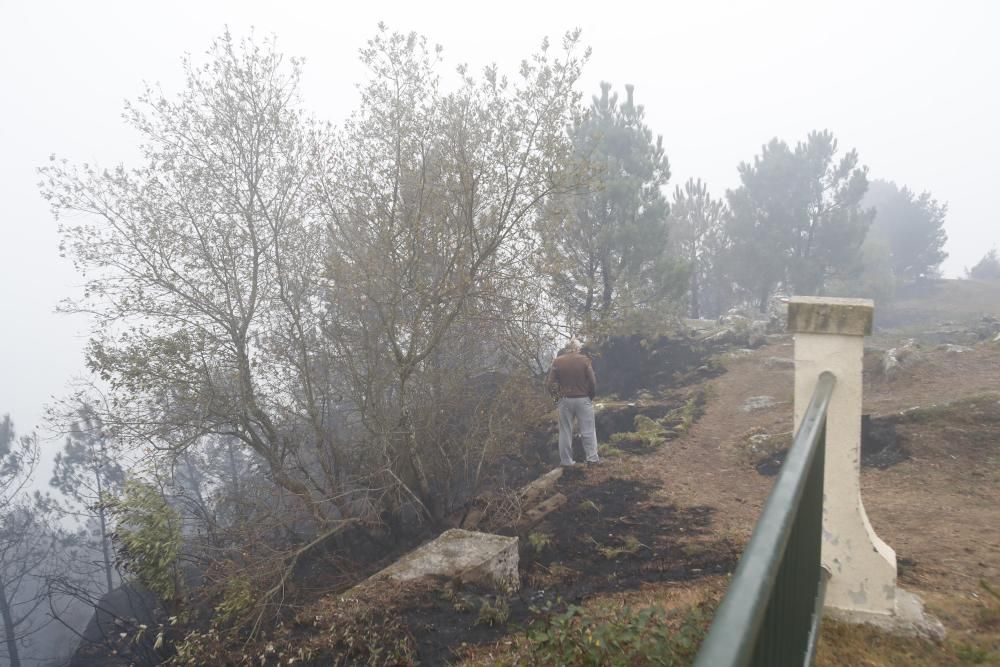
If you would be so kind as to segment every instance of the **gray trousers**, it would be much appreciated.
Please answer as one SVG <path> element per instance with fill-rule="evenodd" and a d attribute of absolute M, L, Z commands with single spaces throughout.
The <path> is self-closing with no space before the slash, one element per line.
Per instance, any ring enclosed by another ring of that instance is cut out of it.
<path fill-rule="evenodd" d="M 560 464 L 565 465 L 573 464 L 572 447 L 572 425 L 575 416 L 582 438 L 586 459 L 589 463 L 599 461 L 594 414 L 592 401 L 588 397 L 570 398 L 564 397 L 559 400 L 558 406 L 559 420 L 559 448 Z"/>

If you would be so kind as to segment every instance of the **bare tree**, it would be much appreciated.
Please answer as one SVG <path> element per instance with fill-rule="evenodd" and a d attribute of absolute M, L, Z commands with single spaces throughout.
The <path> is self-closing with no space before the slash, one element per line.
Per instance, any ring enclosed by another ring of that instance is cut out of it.
<path fill-rule="evenodd" d="M 0 423 L 0 618 L 3 630 L 3 652 L 12 667 L 20 667 L 22 654 L 31 637 L 42 629 L 51 619 L 40 612 L 47 599 L 45 583 L 46 568 L 56 542 L 54 534 L 47 522 L 44 504 L 35 501 L 25 490 L 38 461 L 37 439 L 34 435 L 17 437 L 8 415 Z"/>
<path fill-rule="evenodd" d="M 138 169 L 75 167 L 54 159 L 43 170 L 42 192 L 57 214 L 82 213 L 61 226 L 64 248 L 87 278 L 84 297 L 67 303 L 66 310 L 92 312 L 96 325 L 87 353 L 89 367 L 111 386 L 112 393 L 105 426 L 123 440 L 178 452 L 207 434 L 234 437 L 264 460 L 274 481 L 300 500 L 320 525 L 339 518 L 329 490 L 335 486 L 335 454 L 326 423 L 329 417 L 329 381 L 318 336 L 323 310 L 316 280 L 322 272 L 325 228 L 313 213 L 312 185 L 327 130 L 305 117 L 296 105 L 300 65 L 277 54 L 272 44 L 236 43 L 227 32 L 210 50 L 210 62 L 199 67 L 186 59 L 187 87 L 175 100 L 152 88 L 126 110 L 128 120 L 142 136 L 146 165 Z"/>
<path fill-rule="evenodd" d="M 573 185 L 565 127 L 572 121 L 578 96 L 573 89 L 586 55 L 578 55 L 578 33 L 567 34 L 560 57 L 552 58 L 547 42 L 510 80 L 491 65 L 478 78 L 460 66 L 461 83 L 454 92 L 442 93 L 437 71 L 440 49 L 431 49 L 423 37 L 390 32 L 382 25 L 379 33 L 361 53 L 372 76 L 362 90 L 361 108 L 346 125 L 332 151 L 323 190 L 323 210 L 330 223 L 329 300 L 332 315 L 327 329 L 349 384 L 360 420 L 386 470 L 433 520 L 440 519 L 442 510 L 428 464 L 432 448 L 421 430 L 429 410 L 454 407 L 440 400 L 445 371 L 462 374 L 492 367 L 498 323 L 527 318 L 531 305 L 519 301 L 516 286 L 531 273 L 529 261 L 536 245 L 532 228 L 543 202 Z M 464 346 L 466 354 L 459 354 L 458 332 L 490 337 Z M 480 361 L 464 366 L 477 354 Z"/>
<path fill-rule="evenodd" d="M 50 484 L 78 503 L 78 507 L 70 512 L 78 517 L 96 524 L 97 549 L 101 555 L 100 567 L 105 577 L 105 594 L 114 588 L 114 561 L 111 549 L 110 527 L 106 509 L 107 499 L 120 491 L 125 475 L 123 468 L 111 448 L 108 435 L 104 429 L 102 420 L 90 404 L 83 403 L 77 407 L 76 420 L 71 424 L 64 450 L 57 454 Z"/>

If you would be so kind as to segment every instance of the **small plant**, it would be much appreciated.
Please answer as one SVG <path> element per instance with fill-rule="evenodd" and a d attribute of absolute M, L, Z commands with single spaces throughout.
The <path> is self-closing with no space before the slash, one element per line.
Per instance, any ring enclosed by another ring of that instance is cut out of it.
<path fill-rule="evenodd" d="M 528 541 L 536 553 L 541 553 L 546 548 L 551 545 L 552 540 L 550 535 L 546 533 L 537 532 L 533 532 L 528 535 Z"/>
<path fill-rule="evenodd" d="M 127 479 L 122 496 L 107 501 L 108 512 L 118 521 L 118 529 L 113 537 L 118 555 L 118 562 L 125 569 L 135 575 L 139 581 L 175 609 L 179 608 L 183 593 L 178 561 L 182 541 L 180 517 L 154 485 L 134 479 Z"/>
<path fill-rule="evenodd" d="M 592 511 L 598 514 L 602 513 L 601 512 L 601 508 L 592 500 L 588 499 L 580 502 L 577 508 L 581 511 Z"/>
<path fill-rule="evenodd" d="M 624 452 L 613 444 L 607 443 L 600 443 L 598 449 L 599 455 L 603 458 L 615 458 L 623 456 Z"/>
<path fill-rule="evenodd" d="M 625 537 L 622 545 L 616 546 L 608 546 L 602 545 L 595 540 L 593 540 L 602 556 L 608 560 L 612 560 L 626 554 L 633 555 L 638 552 L 641 548 L 650 548 L 643 544 L 633 535 L 629 535 Z"/>
<path fill-rule="evenodd" d="M 662 421 L 665 426 L 670 429 L 678 435 L 686 433 L 694 423 L 702 414 L 705 401 L 705 392 L 697 392 L 688 397 L 682 406 L 671 411 Z"/>
<path fill-rule="evenodd" d="M 509 605 L 506 599 L 502 597 L 498 597 L 493 605 L 488 600 L 484 600 L 480 608 L 478 617 L 476 621 L 476 625 L 487 625 L 491 627 L 505 624 L 509 617 L 510 612 Z"/>
<path fill-rule="evenodd" d="M 218 619 L 224 622 L 233 621 L 246 614 L 251 608 L 255 600 L 253 588 L 249 579 L 244 576 L 237 575 L 225 580 L 225 590 L 222 600 L 215 608 Z"/>
<path fill-rule="evenodd" d="M 666 430 L 658 423 L 645 415 L 639 414 L 634 417 L 634 432 L 623 432 L 612 434 L 610 438 L 611 442 L 616 444 L 625 442 L 636 443 L 647 449 L 657 448 L 665 442 L 668 434 Z"/>

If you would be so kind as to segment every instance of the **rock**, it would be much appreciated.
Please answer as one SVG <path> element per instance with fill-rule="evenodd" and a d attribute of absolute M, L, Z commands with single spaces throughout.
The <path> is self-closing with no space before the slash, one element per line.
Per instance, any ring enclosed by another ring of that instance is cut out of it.
<path fill-rule="evenodd" d="M 557 493 L 523 513 L 522 519 L 518 523 L 518 528 L 526 528 L 534 525 L 540 522 L 549 514 L 565 505 L 567 501 L 567 497 L 561 493 Z"/>
<path fill-rule="evenodd" d="M 886 351 L 883 357 L 881 366 L 883 374 L 886 378 L 891 379 L 895 377 L 901 368 L 905 365 L 909 366 L 920 358 L 919 350 L 919 346 L 915 340 L 909 339 L 901 346 L 892 348 Z"/>
<path fill-rule="evenodd" d="M 900 362 L 896 355 L 896 349 L 892 348 L 885 353 L 881 364 L 883 375 L 888 378 L 893 379 L 901 366 Z"/>
<path fill-rule="evenodd" d="M 948 354 L 959 354 L 971 351 L 973 349 L 966 346 L 950 344 L 941 344 L 936 349 L 940 350 Z"/>
<path fill-rule="evenodd" d="M 748 398 L 741 407 L 741 411 L 748 412 L 768 408 L 778 404 L 773 397 L 765 395 Z"/>
<path fill-rule="evenodd" d="M 498 591 L 507 592 L 518 590 L 520 586 L 518 571 L 518 538 L 457 529 L 451 529 L 403 557 L 345 594 L 345 598 L 362 593 L 362 587 L 376 583 L 390 581 L 404 582 L 428 576 L 437 576 L 460 580 L 466 583 L 488 587 Z"/>
<path fill-rule="evenodd" d="M 794 361 L 792 358 L 776 357 L 770 357 L 764 360 L 764 367 L 771 369 L 777 369 L 790 370 L 794 369 Z"/>
<path fill-rule="evenodd" d="M 522 506 L 532 506 L 553 493 L 555 483 L 561 478 L 564 468 L 558 467 L 539 477 L 523 487 L 518 493 Z"/>

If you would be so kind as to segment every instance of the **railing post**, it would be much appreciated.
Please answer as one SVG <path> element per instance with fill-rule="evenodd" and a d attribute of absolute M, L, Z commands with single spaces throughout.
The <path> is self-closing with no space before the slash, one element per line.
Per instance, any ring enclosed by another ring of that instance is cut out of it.
<path fill-rule="evenodd" d="M 824 488 L 822 564 L 831 574 L 826 590 L 825 607 L 840 616 L 862 620 L 867 616 L 894 615 L 896 610 L 896 553 L 876 535 L 868 519 L 860 494 L 860 451 L 862 392 L 862 364 L 864 337 L 872 332 L 873 304 L 872 300 L 807 297 L 794 297 L 789 301 L 788 326 L 795 339 L 794 357 L 795 361 L 794 401 L 796 431 L 810 400 L 820 373 L 828 370 L 836 376 L 837 383 L 830 402 L 827 418 Z"/>

